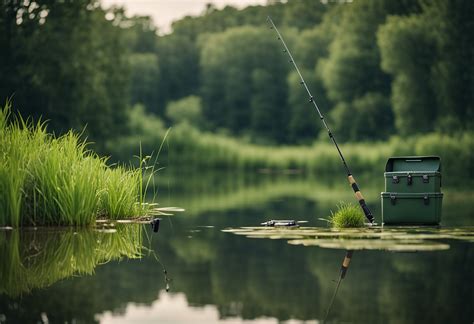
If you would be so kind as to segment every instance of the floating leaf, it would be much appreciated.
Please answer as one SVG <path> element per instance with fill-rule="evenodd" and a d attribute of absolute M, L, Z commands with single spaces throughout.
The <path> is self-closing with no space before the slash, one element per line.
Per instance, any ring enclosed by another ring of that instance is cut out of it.
<path fill-rule="evenodd" d="M 426 227 L 421 226 L 405 227 L 386 227 L 374 226 L 374 227 L 358 229 L 342 229 L 338 230 L 329 228 L 311 227 L 288 228 L 256 227 L 245 227 L 224 229 L 223 232 L 227 232 L 252 238 L 267 239 L 280 239 L 289 240 L 289 243 L 294 245 L 315 246 L 323 248 L 360 250 L 414 251 L 433 251 L 449 249 L 449 245 L 445 242 L 437 242 L 440 240 L 461 240 L 467 242 L 474 242 L 474 227 L 452 228 Z"/>

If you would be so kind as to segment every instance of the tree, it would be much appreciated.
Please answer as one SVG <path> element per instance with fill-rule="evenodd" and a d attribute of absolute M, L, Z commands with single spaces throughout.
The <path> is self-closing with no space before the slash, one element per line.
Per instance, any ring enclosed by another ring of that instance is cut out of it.
<path fill-rule="evenodd" d="M 278 129 L 285 119 L 285 111 L 286 75 L 289 65 L 284 54 L 272 31 L 266 29 L 247 26 L 246 27 L 232 28 L 222 33 L 213 34 L 201 39 L 201 88 L 204 116 L 211 122 L 213 127 L 221 127 L 230 129 L 235 135 L 249 130 L 255 134 L 267 133 L 269 129 Z M 268 110 L 274 113 L 270 121 L 264 121 L 259 116 L 267 115 Z M 284 128 L 279 131 L 285 133 Z M 272 126 L 267 125 L 271 122 Z"/>
<path fill-rule="evenodd" d="M 376 44 L 376 31 L 385 21 L 388 15 L 400 15 L 417 10 L 417 2 L 408 0 L 397 2 L 386 0 L 360 0 L 350 4 L 343 5 L 342 20 L 338 23 L 338 27 L 334 40 L 330 45 L 328 58 L 323 61 L 320 66 L 322 72 L 321 76 L 330 99 L 338 106 L 338 110 L 333 116 L 346 116 L 343 111 L 351 110 L 358 105 L 357 101 L 369 94 L 376 95 L 378 102 L 382 101 L 380 95 L 388 98 L 390 91 L 391 79 L 389 75 L 380 68 L 380 52 Z M 356 128 L 348 130 L 348 139 L 384 137 L 383 133 L 379 133 L 374 129 L 363 135 L 355 135 Z M 357 126 L 352 123 L 341 121 L 341 125 L 352 128 Z M 369 111 L 363 115 L 370 116 Z"/>
<path fill-rule="evenodd" d="M 408 17 L 391 17 L 378 33 L 378 41 L 382 56 L 382 68 L 386 71 L 395 75 L 395 79 L 392 85 L 392 104 L 396 118 L 396 127 L 401 134 L 431 131 L 437 114 L 434 95 L 431 82 L 431 67 L 434 61 L 435 51 L 435 42 L 427 24 L 418 15 Z"/>
<path fill-rule="evenodd" d="M 120 13 L 111 12 L 109 16 L 111 20 L 107 20 L 105 11 L 101 9 L 97 1 L 89 0 L 81 0 L 72 2 L 28 1 L 5 1 L 1 3 L 0 39 L 3 56 L 0 65 L 0 96 L 4 98 L 14 94 L 15 106 L 19 108 L 24 116 L 42 117 L 50 120 L 49 126 L 58 133 L 73 128 L 81 130 L 87 125 L 86 134 L 95 139 L 112 136 L 121 129 L 125 116 L 125 111 L 128 100 L 128 63 L 126 57 L 126 49 L 123 44 L 119 28 L 115 25 L 114 20 Z"/>
<path fill-rule="evenodd" d="M 299 29 L 303 29 L 310 28 L 320 23 L 329 5 L 324 4 L 320 1 L 306 0 L 290 0 L 286 5 L 284 13 L 284 25 L 295 27 Z"/>
<path fill-rule="evenodd" d="M 188 37 L 173 34 L 158 38 L 157 52 L 159 63 L 159 105 L 164 107 L 168 101 L 178 99 L 192 94 L 197 92 L 199 84 L 199 52 L 196 43 Z"/>
<path fill-rule="evenodd" d="M 392 103 L 395 112 L 397 129 L 403 134 L 409 134 L 430 131 L 437 129 L 446 132 L 455 132 L 472 128 L 474 112 L 474 74 L 473 61 L 474 45 L 472 17 L 474 13 L 474 6 L 471 1 L 441 1 L 423 2 L 421 13 L 407 17 L 391 17 L 378 33 L 378 42 L 382 55 L 382 68 L 396 78 L 392 85 Z"/>
<path fill-rule="evenodd" d="M 198 127 L 202 127 L 203 122 L 202 113 L 202 109 L 201 98 L 197 96 L 193 95 L 178 100 L 169 102 L 166 108 L 166 115 L 173 123 L 187 122 L 187 123 Z"/>
<path fill-rule="evenodd" d="M 163 115 L 162 106 L 159 99 L 159 81 L 160 77 L 159 70 L 158 58 L 155 53 L 135 53 L 130 55 L 130 61 L 131 77 L 130 82 L 131 104 L 133 105 L 139 103 L 143 104 L 149 112 L 153 112 L 159 115 Z"/>
<path fill-rule="evenodd" d="M 321 128 L 320 119 L 312 104 L 308 100 L 308 95 L 305 89 L 300 83 L 300 78 L 296 72 L 291 72 L 288 77 L 288 105 L 290 110 L 289 129 L 289 138 L 292 143 L 305 142 L 310 142 L 315 140 Z M 326 102 L 324 99 L 324 90 L 320 81 L 312 70 L 301 70 L 309 89 L 313 94 L 318 105 L 322 109 L 327 107 Z"/>
<path fill-rule="evenodd" d="M 437 61 L 433 67 L 433 76 L 434 90 L 438 107 L 438 115 L 436 121 L 436 125 L 439 130 L 446 132 L 454 132 L 473 129 L 474 125 L 474 25 L 473 21 L 474 13 L 474 5 L 472 1 L 463 0 L 443 1 L 437 0 L 425 3 L 423 17 L 431 22 L 430 26 L 437 41 Z"/>
<path fill-rule="evenodd" d="M 250 123 L 251 132 L 257 138 L 263 138 L 267 140 L 274 141 L 281 143 L 288 140 L 288 135 L 286 129 L 288 128 L 287 121 L 288 112 L 285 108 L 286 93 L 285 89 L 280 80 L 275 80 L 271 73 L 263 69 L 255 68 L 252 73 L 252 93 L 250 105 L 251 110 Z"/>

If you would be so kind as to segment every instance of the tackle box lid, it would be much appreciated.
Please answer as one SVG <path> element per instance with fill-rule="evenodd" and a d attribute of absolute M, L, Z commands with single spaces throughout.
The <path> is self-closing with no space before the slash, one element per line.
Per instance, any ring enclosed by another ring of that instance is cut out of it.
<path fill-rule="evenodd" d="M 414 177 L 422 177 L 426 175 L 427 176 L 439 176 L 441 175 L 440 172 L 436 171 L 398 171 L 394 172 L 384 172 L 385 177 L 393 177 L 391 176 L 405 177 L 409 175 L 410 175 Z"/>
<path fill-rule="evenodd" d="M 419 193 L 408 193 L 388 192 L 381 192 L 381 198 L 389 198 L 393 197 L 403 199 L 410 199 L 410 198 L 414 199 L 418 199 L 426 197 L 431 198 L 436 198 L 443 197 L 443 193 L 439 192 Z"/>
<path fill-rule="evenodd" d="M 441 172 L 441 162 L 439 156 L 400 156 L 398 157 L 390 157 L 386 163 L 385 172 L 411 171 Z"/>

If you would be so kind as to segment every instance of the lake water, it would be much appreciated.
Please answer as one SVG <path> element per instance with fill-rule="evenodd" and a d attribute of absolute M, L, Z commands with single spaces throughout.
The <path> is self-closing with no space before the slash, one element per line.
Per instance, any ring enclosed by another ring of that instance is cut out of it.
<path fill-rule="evenodd" d="M 300 229 L 317 227 L 326 232 L 325 223 L 317 218 L 327 217 L 340 201 L 354 201 L 353 195 L 343 176 L 331 180 L 306 178 L 300 175 L 282 174 L 185 174 L 178 177 L 162 174 L 156 193 L 161 206 L 181 206 L 186 212 L 162 219 L 159 233 L 153 233 L 149 226 L 124 224 L 101 226 L 99 230 L 51 229 L 29 229 L 21 231 L 0 230 L 0 323 L 234 323 L 322 323 L 326 317 L 326 323 L 473 323 L 474 319 L 474 192 L 451 184 L 444 187 L 442 229 L 433 229 L 421 239 L 437 247 L 427 251 L 409 252 L 386 249 L 354 249 L 349 268 L 328 311 L 339 277 L 346 250 L 343 246 L 330 248 L 287 243 L 293 239 L 289 233 L 274 237 L 253 238 L 252 232 L 236 235 L 244 227 L 254 227 L 269 219 L 284 219 L 306 220 Z M 367 176 L 357 179 L 375 215 L 380 216 L 380 193 L 383 189 L 383 180 Z M 400 239 L 411 244 L 418 244 L 420 229 L 412 229 L 417 236 Z M 388 231 L 368 230 L 379 234 Z"/>

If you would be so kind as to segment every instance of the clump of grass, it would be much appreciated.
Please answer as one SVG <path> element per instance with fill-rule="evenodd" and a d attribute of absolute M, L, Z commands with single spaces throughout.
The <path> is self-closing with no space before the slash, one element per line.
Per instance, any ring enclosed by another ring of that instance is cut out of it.
<path fill-rule="evenodd" d="M 106 215 L 110 218 L 114 219 L 118 219 L 126 217 L 130 215 L 135 215 L 141 211 L 139 207 L 141 204 L 137 199 L 140 195 L 141 180 L 140 182 L 141 173 L 141 169 L 129 170 L 119 165 L 118 167 L 113 169 L 107 168 L 103 173 L 103 180 L 104 188 L 101 193 L 100 198 L 100 214 Z"/>
<path fill-rule="evenodd" d="M 25 120 L 18 116 L 10 116 L 11 105 L 8 101 L 4 108 L 0 110 L 0 193 L 0 226 L 8 225 L 16 227 L 22 225 L 89 225 L 94 223 L 97 217 L 111 218 L 115 219 L 143 215 L 145 211 L 142 170 L 141 168 L 127 168 L 119 166 L 112 168 L 106 164 L 107 160 L 87 149 L 87 143 L 80 140 L 79 135 L 71 131 L 59 138 L 47 133 L 45 124 L 40 122 L 35 124 L 29 119 Z"/>
<path fill-rule="evenodd" d="M 365 217 L 360 207 L 350 203 L 341 202 L 341 203 L 337 205 L 338 210 L 334 214 L 331 210 L 331 215 L 327 221 L 335 228 L 355 228 L 364 226 Z"/>

